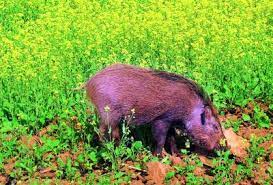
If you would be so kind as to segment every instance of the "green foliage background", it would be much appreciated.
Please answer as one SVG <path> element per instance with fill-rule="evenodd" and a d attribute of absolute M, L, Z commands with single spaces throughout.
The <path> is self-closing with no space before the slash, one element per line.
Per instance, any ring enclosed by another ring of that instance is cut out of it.
<path fill-rule="evenodd" d="M 22 132 L 33 133 L 45 125 L 47 120 L 58 116 L 65 120 L 75 115 L 83 122 L 86 120 L 86 112 L 87 106 L 84 92 L 76 92 L 71 90 L 87 80 L 91 76 L 104 67 L 116 61 L 179 73 L 194 79 L 206 89 L 213 97 L 215 104 L 220 108 L 226 108 L 233 105 L 243 106 L 250 100 L 257 99 L 272 102 L 273 98 L 273 7 L 273 2 L 269 0 L 226 0 L 222 1 L 214 0 L 202 0 L 198 1 L 190 0 L 172 1 L 154 0 L 130 0 L 126 1 L 116 0 L 109 1 L 105 0 L 92 1 L 82 0 L 0 0 L 0 122 L 3 134 L 15 130 L 18 135 Z M 2 151 L 13 150 L 12 143 Z"/>
<path fill-rule="evenodd" d="M 0 6 L 0 47 L 1 70 L 0 77 L 0 114 L 4 117 L 18 117 L 18 114 L 26 117 L 39 118 L 51 117 L 56 114 L 61 114 L 75 104 L 79 103 L 84 97 L 79 97 L 70 89 L 77 86 L 103 67 L 116 61 L 171 71 L 186 75 L 196 80 L 206 88 L 209 93 L 214 95 L 214 100 L 218 106 L 227 106 L 231 103 L 243 105 L 250 99 L 259 98 L 266 100 L 273 100 L 273 72 L 272 68 L 273 60 L 273 49 L 272 45 L 273 25 L 272 1 L 205 1 L 125 1 L 86 1 L 82 0 L 76 1 L 46 1 L 42 0 L 32 1 L 14 1 L 1 1 Z"/>

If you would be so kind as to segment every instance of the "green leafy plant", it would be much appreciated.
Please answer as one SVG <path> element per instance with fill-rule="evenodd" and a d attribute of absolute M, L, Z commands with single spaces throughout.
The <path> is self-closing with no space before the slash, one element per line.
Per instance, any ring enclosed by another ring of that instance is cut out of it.
<path fill-rule="evenodd" d="M 187 183 L 194 184 L 200 184 L 209 183 L 209 180 L 201 177 L 199 177 L 194 174 L 194 170 L 198 167 L 199 167 L 203 166 L 202 162 L 201 162 L 196 154 L 191 154 L 190 156 L 185 158 L 184 161 L 187 165 L 183 166 L 174 166 L 175 170 L 175 174 L 178 174 L 186 177 L 186 179 Z M 169 174 L 167 179 L 171 178 L 173 174 L 171 174 L 173 173 Z"/>
<path fill-rule="evenodd" d="M 121 127 L 122 135 L 118 145 L 117 146 L 115 142 L 111 137 L 111 133 L 112 131 L 110 126 L 108 132 L 110 140 L 107 141 L 105 138 L 103 143 L 103 149 L 101 153 L 102 158 L 107 161 L 111 162 L 112 168 L 113 170 L 117 170 L 120 164 L 121 165 L 125 160 L 130 159 L 136 159 L 136 154 L 141 151 L 143 147 L 141 142 L 139 141 L 133 141 L 133 139 L 129 137 L 130 131 L 130 130 L 127 124 L 132 118 L 134 116 L 132 111 L 132 115 L 127 116 L 127 119 L 123 122 Z M 128 147 L 130 142 L 132 147 Z"/>
<path fill-rule="evenodd" d="M 224 123 L 224 127 L 226 128 L 230 128 L 231 127 L 232 128 L 234 132 L 238 132 L 239 129 L 241 124 L 242 124 L 242 120 L 241 120 L 237 119 L 239 120 L 233 121 L 228 120 Z"/>
<path fill-rule="evenodd" d="M 217 152 L 218 158 L 213 159 L 214 168 L 212 171 L 213 175 L 214 173 L 214 178 L 213 183 L 219 184 L 220 183 L 224 183 L 231 184 L 233 181 L 233 177 L 231 172 L 231 168 L 234 163 L 234 159 L 230 159 L 229 157 L 230 155 L 230 151 L 219 151 Z"/>
<path fill-rule="evenodd" d="M 269 128 L 270 126 L 270 119 L 266 114 L 265 112 L 261 110 L 259 106 L 255 106 L 254 109 L 254 120 L 256 124 L 257 122 L 257 126 L 260 128 Z"/>

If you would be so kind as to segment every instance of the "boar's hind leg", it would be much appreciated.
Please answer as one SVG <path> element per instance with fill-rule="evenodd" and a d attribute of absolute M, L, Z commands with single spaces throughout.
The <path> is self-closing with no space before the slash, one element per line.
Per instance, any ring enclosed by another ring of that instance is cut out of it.
<path fill-rule="evenodd" d="M 155 141 L 156 145 L 156 148 L 154 152 L 155 155 L 160 154 L 160 155 L 162 154 L 162 150 L 165 144 L 166 139 L 168 131 L 170 127 L 170 123 L 160 120 L 158 120 L 152 123 L 152 131 L 153 137 Z"/>

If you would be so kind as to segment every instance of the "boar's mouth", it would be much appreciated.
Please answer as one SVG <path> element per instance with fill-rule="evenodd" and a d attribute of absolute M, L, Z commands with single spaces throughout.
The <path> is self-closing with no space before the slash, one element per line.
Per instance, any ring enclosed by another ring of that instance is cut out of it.
<path fill-rule="evenodd" d="M 214 137 L 210 137 L 206 135 L 205 136 L 201 134 L 197 134 L 193 135 L 192 133 L 188 133 L 189 138 L 193 144 L 194 146 L 198 147 L 199 150 L 202 150 L 206 152 L 215 152 L 217 150 L 221 149 L 220 143 L 221 142 L 212 138 Z"/>
<path fill-rule="evenodd" d="M 195 147 L 194 146 L 194 151 L 202 155 L 207 155 L 205 156 L 213 157 L 217 156 L 217 151 L 223 151 L 227 150 L 227 147 L 220 144 L 220 141 L 214 140 L 212 139 L 214 138 L 204 137 L 202 139 L 190 136 L 189 137 L 191 141 Z"/>

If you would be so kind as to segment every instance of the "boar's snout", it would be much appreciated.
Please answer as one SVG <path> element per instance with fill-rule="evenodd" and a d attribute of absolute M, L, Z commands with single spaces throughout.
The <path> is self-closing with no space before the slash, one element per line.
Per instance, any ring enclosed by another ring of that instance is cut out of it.
<path fill-rule="evenodd" d="M 208 151 L 222 150 L 226 150 L 225 137 L 222 135 L 218 136 L 211 137 L 209 141 L 207 142 L 210 143 L 211 143 L 209 149 L 208 147 Z M 214 142 L 210 140 L 212 140 L 215 139 L 215 141 Z"/>

